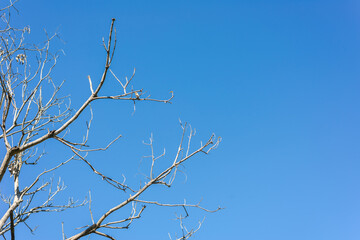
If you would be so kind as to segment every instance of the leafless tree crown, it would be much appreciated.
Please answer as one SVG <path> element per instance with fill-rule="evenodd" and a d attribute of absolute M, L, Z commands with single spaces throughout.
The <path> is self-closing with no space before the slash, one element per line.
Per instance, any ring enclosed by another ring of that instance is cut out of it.
<path fill-rule="evenodd" d="M 63 239 L 75 240 L 93 234 L 112 239 L 116 239 L 105 229 L 126 229 L 144 213 L 146 206 L 180 207 L 186 214 L 178 216 L 182 233 L 174 238 L 169 234 L 170 239 L 186 239 L 192 236 L 200 227 L 202 222 L 195 228 L 188 230 L 183 224 L 183 219 L 188 216 L 187 208 L 198 208 L 208 212 L 218 211 L 220 207 L 214 210 L 205 209 L 198 204 L 189 204 L 185 201 L 177 204 L 161 203 L 155 200 L 146 200 L 142 198 L 144 192 L 149 190 L 154 185 L 161 185 L 170 187 L 173 183 L 179 168 L 185 161 L 201 153 L 207 154 L 219 145 L 220 139 L 212 135 L 196 149 L 191 148 L 191 141 L 196 132 L 185 123 L 180 123 L 182 131 L 176 153 L 166 167 L 160 171 L 154 170 L 157 160 L 165 156 L 165 151 L 157 157 L 154 151 L 152 135 L 148 142 L 143 143 L 149 147 L 151 164 L 145 182 L 140 186 L 136 187 L 127 185 L 124 177 L 112 178 L 97 170 L 87 158 L 89 152 L 106 150 L 122 136 L 120 135 L 103 148 L 90 148 L 87 144 L 92 117 L 88 121 L 87 130 L 81 143 L 70 140 L 69 126 L 74 123 L 85 110 L 90 112 L 92 116 L 91 103 L 101 99 L 129 101 L 133 105 L 141 101 L 170 103 L 173 98 L 173 93 L 166 99 L 153 98 L 145 93 L 142 89 L 134 89 L 132 84 L 135 74 L 135 68 L 131 77 L 120 80 L 111 68 L 117 42 L 116 38 L 115 19 L 112 19 L 107 40 L 103 40 L 103 45 L 106 55 L 104 62 L 104 69 L 100 79 L 93 79 L 88 75 L 89 96 L 77 110 L 71 110 L 69 97 L 59 97 L 59 92 L 63 83 L 59 83 L 53 80 L 51 76 L 58 59 L 58 54 L 50 52 L 50 44 L 57 35 L 48 36 L 42 45 L 29 44 L 26 40 L 31 31 L 30 27 L 14 28 L 10 23 L 13 11 L 17 11 L 12 3 L 0 10 L 1 15 L 0 44 L 0 75 L 1 95 L 0 99 L 1 123 L 1 131 L 0 138 L 4 144 L 1 148 L 0 185 L 4 190 L 4 182 L 13 182 L 13 194 L 9 196 L 1 196 L 6 207 L 5 211 L 0 213 L 0 235 L 5 238 L 10 236 L 14 240 L 16 227 L 20 224 L 28 226 L 30 231 L 34 230 L 27 222 L 34 214 L 60 211 L 89 204 L 89 225 L 80 227 L 77 234 L 68 237 L 63 230 Z M 46 175 L 75 160 L 81 161 L 116 190 L 123 191 L 127 196 L 125 200 L 110 208 L 97 219 L 93 216 L 91 206 L 92 201 L 90 191 L 88 200 L 78 202 L 71 199 L 62 205 L 52 203 L 57 194 L 65 189 L 65 185 L 61 181 L 55 182 Z M 41 144 L 50 139 L 54 139 L 60 144 L 71 150 L 73 156 L 48 169 L 44 169 L 33 179 L 24 179 L 20 177 L 20 172 L 24 169 L 39 169 L 38 163 L 43 155 L 38 149 Z M 117 81 L 121 93 L 113 95 L 103 95 L 101 90 L 105 81 Z M 126 206 L 132 206 L 129 215 L 114 221 L 109 220 L 109 216 Z M 34 201 L 36 195 L 46 189 L 49 193 L 45 199 Z"/>

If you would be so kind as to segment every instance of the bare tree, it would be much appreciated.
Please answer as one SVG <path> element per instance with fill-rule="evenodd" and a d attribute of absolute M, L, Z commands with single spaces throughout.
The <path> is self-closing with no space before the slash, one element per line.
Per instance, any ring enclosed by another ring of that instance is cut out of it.
<path fill-rule="evenodd" d="M 43 45 L 28 44 L 25 37 L 30 33 L 30 27 L 18 28 L 11 27 L 10 18 L 12 11 L 17 11 L 12 4 L 1 9 L 0 50 L 0 73 L 1 95 L 0 101 L 1 121 L 1 133 L 0 138 L 4 144 L 1 155 L 2 159 L 0 169 L 0 184 L 4 185 L 4 179 L 10 178 L 13 183 L 13 194 L 7 197 L 2 194 L 2 199 L 8 208 L 0 215 L 0 234 L 4 237 L 9 236 L 15 240 L 15 229 L 20 223 L 28 226 L 27 222 L 34 214 L 60 211 L 89 204 L 89 225 L 79 228 L 78 234 L 68 237 L 63 233 L 63 239 L 75 240 L 93 234 L 112 239 L 116 239 L 107 233 L 101 232 L 105 229 L 126 229 L 144 213 L 146 206 L 155 205 L 165 207 L 177 207 L 183 209 L 185 216 L 178 216 L 182 233 L 175 239 L 188 239 L 200 228 L 201 224 L 197 227 L 189 230 L 183 225 L 183 219 L 188 216 L 186 208 L 198 208 L 208 212 L 214 212 L 220 209 L 210 210 L 204 208 L 197 204 L 180 203 L 172 204 L 146 200 L 142 198 L 144 192 L 150 190 L 153 185 L 171 186 L 178 172 L 178 168 L 188 160 L 201 153 L 207 154 L 218 146 L 220 139 L 212 135 L 196 149 L 191 148 L 191 144 L 195 131 L 185 123 L 180 123 L 182 131 L 176 154 L 166 167 L 160 171 L 155 171 L 155 166 L 158 159 L 165 156 L 165 151 L 159 156 L 155 155 L 152 135 L 149 141 L 145 143 L 150 149 L 151 166 L 148 173 L 145 177 L 146 181 L 136 187 L 130 186 L 123 180 L 118 180 L 110 177 L 96 169 L 87 158 L 88 153 L 95 151 L 103 151 L 107 149 L 122 136 L 120 135 L 104 148 L 91 148 L 87 145 L 92 116 L 91 102 L 102 100 L 125 100 L 134 105 L 142 101 L 170 103 L 173 98 L 173 93 L 166 99 L 152 98 L 141 89 L 134 89 L 132 84 L 135 74 L 135 68 L 131 77 L 121 81 L 111 69 L 116 46 L 116 31 L 114 25 L 116 19 L 112 19 L 108 39 L 103 41 L 103 46 L 106 53 L 103 73 L 100 79 L 93 79 L 88 75 L 89 96 L 77 110 L 71 109 L 68 97 L 59 97 L 59 92 L 63 83 L 58 83 L 50 77 L 57 62 L 58 54 L 50 52 L 50 44 L 56 35 L 48 36 Z M 125 200 L 110 208 L 97 219 L 93 217 L 91 206 L 91 196 L 83 202 L 77 202 L 70 199 L 68 203 L 57 205 L 53 203 L 54 197 L 66 188 L 61 181 L 54 183 L 51 179 L 47 180 L 47 174 L 54 171 L 75 160 L 84 162 L 96 174 L 117 190 L 122 191 L 127 195 Z M 72 156 L 49 169 L 42 169 L 39 174 L 32 179 L 22 179 L 20 173 L 23 169 L 38 169 L 43 154 L 38 151 L 39 146 L 50 139 L 54 139 L 60 144 L 71 150 Z M 80 115 L 89 110 L 91 116 L 87 124 L 87 129 L 81 142 L 72 141 L 69 126 L 78 120 Z M 117 82 L 122 94 L 108 95 L 103 95 L 101 91 L 105 81 L 111 81 Z M 108 220 L 110 216 L 127 206 L 131 206 L 129 215 L 114 221 Z M 48 188 L 49 195 L 41 201 L 34 200 L 36 195 Z"/>

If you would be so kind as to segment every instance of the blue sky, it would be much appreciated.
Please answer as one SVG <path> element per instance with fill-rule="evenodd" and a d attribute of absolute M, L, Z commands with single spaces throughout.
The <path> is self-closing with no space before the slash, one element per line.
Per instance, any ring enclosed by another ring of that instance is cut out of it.
<path fill-rule="evenodd" d="M 140 103 L 134 115 L 130 102 L 100 102 L 93 104 L 94 120 L 89 142 L 94 146 L 104 146 L 119 133 L 125 137 L 106 153 L 90 155 L 89 159 L 100 169 L 112 176 L 126 174 L 128 179 L 137 179 L 141 157 L 149 152 L 141 142 L 154 133 L 156 150 L 160 153 L 165 146 L 170 156 L 176 149 L 180 133 L 178 119 L 189 122 L 198 132 L 194 145 L 205 139 L 213 132 L 223 138 L 222 145 L 208 156 L 194 159 L 185 165 L 186 180 L 181 174 L 172 189 L 153 188 L 154 192 L 145 194 L 147 199 L 174 202 L 203 200 L 203 205 L 208 208 L 225 207 L 223 211 L 213 214 L 192 210 L 189 226 L 206 217 L 202 229 L 196 234 L 195 239 L 242 239 L 246 240 L 313 239 L 358 239 L 360 235 L 360 173 L 359 122 L 360 80 L 360 3 L 356 1 L 307 0 L 299 1 L 87 1 L 22 1 L 16 5 L 21 14 L 12 17 L 18 25 L 31 27 L 30 41 L 44 41 L 44 28 L 50 33 L 58 32 L 63 40 L 54 42 L 54 50 L 63 49 L 65 53 L 60 59 L 53 76 L 56 81 L 67 80 L 62 93 L 71 95 L 73 108 L 77 108 L 90 95 L 86 75 L 91 75 L 94 82 L 101 75 L 104 59 L 101 38 L 107 36 L 111 18 L 116 18 L 118 46 L 112 69 L 122 78 L 131 74 L 133 67 L 137 69 L 134 87 L 143 88 L 156 97 L 167 97 L 171 89 L 176 94 L 172 105 Z M 68 187 L 58 200 L 66 200 L 69 195 L 82 200 L 91 187 L 95 217 L 125 197 L 122 193 L 112 193 L 112 188 L 100 183 L 81 163 L 76 163 L 55 174 L 55 180 L 60 175 Z M 144 216 L 128 230 L 114 233 L 120 239 L 167 239 L 168 232 L 173 233 L 179 230 L 177 222 L 173 221 L 176 209 L 160 209 L 152 206 L 144 212 Z M 57 239 L 61 238 L 61 222 L 65 222 L 65 230 L 70 235 L 77 232 L 74 228 L 90 224 L 87 207 L 58 214 L 47 215 L 45 223 L 40 215 L 29 222 L 33 226 L 39 225 L 35 235 L 29 237 L 25 227 L 18 233 L 19 239 L 48 239 L 50 235 Z M 46 144 L 49 154 L 44 160 L 51 165 L 70 154 L 54 142 Z M 72 136 L 80 138 L 87 114 L 77 125 L 72 126 Z M 103 92 L 115 91 L 113 85 L 107 84 Z"/>

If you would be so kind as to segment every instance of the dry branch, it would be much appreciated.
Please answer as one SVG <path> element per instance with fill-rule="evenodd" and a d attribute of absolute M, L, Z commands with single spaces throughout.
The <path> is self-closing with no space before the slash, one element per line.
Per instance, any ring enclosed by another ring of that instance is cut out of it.
<path fill-rule="evenodd" d="M 108 150 L 121 136 L 121 134 L 104 147 L 89 148 L 88 140 L 93 113 L 91 107 L 92 102 L 100 100 L 121 100 L 128 101 L 134 104 L 145 101 L 153 102 L 170 103 L 174 97 L 173 91 L 167 99 L 150 98 L 143 89 L 131 87 L 136 73 L 135 67 L 130 79 L 120 80 L 111 68 L 117 43 L 115 24 L 115 19 L 111 20 L 109 33 L 107 41 L 103 40 L 103 45 L 106 53 L 104 69 L 100 79 L 92 79 L 88 74 L 88 81 L 90 92 L 88 97 L 77 110 L 73 111 L 70 106 L 70 98 L 58 96 L 64 82 L 58 85 L 54 82 L 51 76 L 58 59 L 58 54 L 52 54 L 51 43 L 57 35 L 48 36 L 43 45 L 27 44 L 26 37 L 30 32 L 30 28 L 26 27 L 21 29 L 13 28 L 10 23 L 10 12 L 15 10 L 13 1 L 7 6 L 0 9 L 1 18 L 0 23 L 0 86 L 1 90 L 0 103 L 0 140 L 4 141 L 4 151 L 0 166 L 0 184 L 4 184 L 4 177 L 13 178 L 13 194 L 9 197 L 1 197 L 8 207 L 0 217 L 0 235 L 11 234 L 11 238 L 14 239 L 15 228 L 20 224 L 25 224 L 33 233 L 34 229 L 29 226 L 28 221 L 34 214 L 63 211 L 67 209 L 82 206 L 88 202 L 86 200 L 79 203 L 70 198 L 67 203 L 59 204 L 54 204 L 55 197 L 67 188 L 60 180 L 56 183 L 45 178 L 48 173 L 53 172 L 70 163 L 74 160 L 82 161 L 94 173 L 107 183 L 129 195 L 126 199 L 106 211 L 97 219 L 93 216 L 91 195 L 89 191 L 89 199 L 90 225 L 86 226 L 76 235 L 66 238 L 65 232 L 62 225 L 62 239 L 74 240 L 93 234 L 110 239 L 116 239 L 100 229 L 127 229 L 132 223 L 141 218 L 146 206 L 179 207 L 187 212 L 186 208 L 197 208 L 207 212 L 215 212 L 221 209 L 209 210 L 197 204 L 172 204 L 141 200 L 142 194 L 154 185 L 163 185 L 168 187 L 172 185 L 177 174 L 178 168 L 188 160 L 203 153 L 207 154 L 218 146 L 221 139 L 211 135 L 209 139 L 195 150 L 191 151 L 191 144 L 195 131 L 186 124 L 181 124 L 182 132 L 179 144 L 175 155 L 167 167 L 158 172 L 157 159 L 165 157 L 165 149 L 159 156 L 155 155 L 152 135 L 148 144 L 151 151 L 151 166 L 146 177 L 147 181 L 144 185 L 137 188 L 132 187 L 125 183 L 126 178 L 120 181 L 95 168 L 89 157 L 89 153 Z M 38 162 L 43 160 L 44 153 L 38 153 L 38 146 L 51 139 L 56 140 L 57 144 L 61 144 L 71 151 L 72 156 L 47 169 L 39 169 Z M 87 125 L 83 140 L 79 142 L 71 140 L 70 127 L 86 111 L 90 111 L 91 116 Z M 105 83 L 109 81 L 109 75 L 120 84 L 119 88 L 121 94 L 105 95 L 101 91 Z M 129 215 L 111 222 L 108 217 L 128 206 L 132 206 Z M 36 173 L 32 179 L 22 179 L 20 174 L 24 168 L 31 168 Z M 183 234 L 182 239 L 186 239 L 194 234 L 198 229 L 187 231 L 179 217 Z M 48 190 L 47 197 L 34 201 L 35 197 Z M 11 174 L 6 174 L 7 169 Z"/>

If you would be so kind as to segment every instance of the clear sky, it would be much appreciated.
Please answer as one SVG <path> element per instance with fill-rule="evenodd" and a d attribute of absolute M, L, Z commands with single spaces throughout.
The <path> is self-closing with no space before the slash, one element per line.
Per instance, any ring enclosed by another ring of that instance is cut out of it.
<path fill-rule="evenodd" d="M 180 135 L 179 118 L 190 123 L 198 132 L 194 145 L 205 139 L 213 132 L 224 138 L 220 147 L 208 156 L 192 159 L 183 170 L 188 178 L 181 174 L 172 189 L 154 188 L 154 192 L 146 195 L 145 199 L 173 202 L 196 202 L 202 198 L 204 207 L 215 208 L 219 205 L 227 209 L 212 215 L 196 210 L 190 210 L 189 228 L 206 215 L 202 229 L 196 234 L 195 239 L 294 240 L 314 239 L 319 240 L 354 240 L 360 238 L 360 114 L 359 109 L 360 93 L 360 2 L 356 0 L 319 0 L 175 1 L 143 1 L 97 0 L 59 1 L 21 0 L 17 6 L 21 14 L 12 17 L 19 26 L 31 25 L 31 41 L 44 40 L 44 28 L 50 33 L 59 32 L 62 40 L 54 42 L 54 50 L 63 49 L 65 53 L 60 59 L 53 76 L 56 81 L 66 80 L 62 94 L 71 94 L 73 107 L 77 108 L 89 94 L 87 74 L 96 82 L 102 72 L 104 57 L 101 38 L 107 36 L 111 18 L 115 18 L 119 44 L 112 69 L 122 78 L 132 73 L 133 66 L 138 70 L 133 87 L 143 88 L 156 97 L 167 97 L 171 89 L 176 94 L 172 105 L 141 102 L 133 115 L 131 102 L 100 102 L 93 105 L 95 115 L 90 140 L 91 146 L 104 146 L 119 133 L 125 136 L 106 153 L 89 155 L 89 159 L 104 172 L 115 177 L 125 173 L 128 179 L 136 179 L 141 158 L 149 152 L 141 142 L 153 133 L 158 154 L 165 146 L 170 157 L 176 149 Z M 111 188 L 101 183 L 82 163 L 74 163 L 54 175 L 56 180 L 60 174 L 68 187 L 58 200 L 65 201 L 69 195 L 81 200 L 92 190 L 95 217 L 124 198 L 122 193 L 113 193 Z M 132 228 L 113 234 L 119 239 L 166 239 L 180 229 L 174 220 L 176 210 L 151 207 L 145 211 L 142 219 L 133 223 Z M 32 226 L 40 225 L 34 235 L 27 239 L 61 239 L 61 221 L 68 235 L 76 233 L 74 229 L 90 223 L 87 207 L 58 214 L 46 215 L 46 222 L 40 215 L 29 222 Z M 46 144 L 48 155 L 44 160 L 54 164 L 70 154 L 54 142 Z M 72 126 L 72 136 L 80 138 L 81 131 L 75 126 L 83 128 L 85 117 L 80 124 Z M 21 240 L 30 234 L 24 226 L 17 236 Z M 105 92 L 119 91 L 110 84 L 105 86 Z"/>

